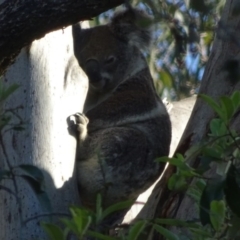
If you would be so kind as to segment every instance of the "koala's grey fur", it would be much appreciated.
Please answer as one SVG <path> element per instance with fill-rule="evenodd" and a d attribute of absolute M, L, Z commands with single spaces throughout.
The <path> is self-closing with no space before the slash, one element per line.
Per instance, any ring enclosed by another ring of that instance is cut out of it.
<path fill-rule="evenodd" d="M 97 193 L 102 193 L 104 207 L 124 200 L 135 199 L 159 177 L 165 165 L 155 162 L 156 158 L 168 155 L 171 137 L 171 126 L 168 114 L 162 102 L 156 93 L 146 60 L 140 50 L 147 47 L 151 39 L 151 33 L 145 26 L 152 20 L 139 10 L 133 9 L 128 9 L 114 15 L 109 24 L 88 29 L 81 29 L 78 24 L 73 27 L 74 46 L 75 54 L 79 64 L 86 73 L 89 79 L 89 89 L 84 108 L 84 114 L 76 114 L 75 118 L 78 125 L 79 139 L 77 158 L 77 174 L 81 198 L 85 206 L 94 207 Z"/>

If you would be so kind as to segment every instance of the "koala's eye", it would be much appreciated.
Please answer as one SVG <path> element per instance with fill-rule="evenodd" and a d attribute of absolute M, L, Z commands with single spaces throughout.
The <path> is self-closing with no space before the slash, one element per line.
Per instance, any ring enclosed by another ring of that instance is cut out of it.
<path fill-rule="evenodd" d="M 111 64 L 115 62 L 116 58 L 114 56 L 110 56 L 105 60 L 105 64 Z"/>

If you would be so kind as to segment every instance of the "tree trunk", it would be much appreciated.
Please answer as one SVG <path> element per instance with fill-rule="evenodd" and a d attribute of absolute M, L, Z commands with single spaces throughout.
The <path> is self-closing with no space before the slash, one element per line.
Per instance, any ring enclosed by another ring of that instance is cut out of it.
<path fill-rule="evenodd" d="M 227 60 L 232 59 L 238 60 L 240 56 L 239 33 L 240 14 L 232 14 L 232 10 L 238 6 L 237 0 L 227 0 L 224 10 L 222 14 L 221 25 L 218 26 L 217 36 L 214 42 L 211 54 L 205 70 L 200 90 L 200 92 L 208 95 L 217 100 L 221 95 L 230 95 L 236 90 L 240 90 L 240 83 L 230 77 L 232 76 L 223 70 L 224 64 Z M 170 192 L 167 187 L 167 182 L 169 178 L 175 171 L 175 167 L 169 166 L 162 179 L 156 186 L 147 203 L 139 215 L 139 218 L 175 218 L 187 220 L 190 220 L 196 217 L 196 210 L 192 200 L 183 193 Z M 176 153 L 184 154 L 190 147 L 196 144 L 207 136 L 210 121 L 215 115 L 212 109 L 205 103 L 201 99 L 197 99 L 196 103 L 187 126 L 176 151 Z M 232 125 L 239 133 L 240 131 L 240 114 L 237 114 L 233 120 Z M 198 159 L 193 159 L 189 164 L 194 167 L 198 167 L 199 164 Z M 162 236 L 155 234 L 152 239 L 163 239 Z"/>
<path fill-rule="evenodd" d="M 76 182 L 73 174 L 76 148 L 76 142 L 75 138 L 69 135 L 66 119 L 71 114 L 82 111 L 83 106 L 88 86 L 87 78 L 80 68 L 76 60 L 73 56 L 73 50 L 72 31 L 70 26 L 68 28 L 54 32 L 37 41 L 22 50 L 16 61 L 7 71 L 3 79 L 6 84 L 18 83 L 21 87 L 12 94 L 6 104 L 5 108 L 13 108 L 22 106 L 18 113 L 26 122 L 26 129 L 20 132 L 13 131 L 7 132 L 3 139 L 3 146 L 12 166 L 16 166 L 20 164 L 32 164 L 40 168 L 44 173 L 46 184 L 46 190 L 51 200 L 53 212 L 58 213 L 68 213 L 68 207 L 72 204 L 79 204 L 78 192 L 76 188 Z M 30 218 L 40 214 L 46 213 L 45 205 L 40 204 L 35 194 L 24 179 L 18 177 L 17 181 L 18 195 L 21 201 L 20 210 L 14 197 L 8 193 L 0 190 L 0 239 L 5 240 L 12 240 L 21 239 L 28 240 L 44 238 L 44 234 L 39 226 L 39 220 L 49 220 L 46 217 L 36 218 L 24 225 L 20 220 L 25 221 Z M 6 163 L 6 156 L 0 147 L 0 168 L 7 168 Z M 12 182 L 5 180 L 3 185 L 14 190 Z"/>

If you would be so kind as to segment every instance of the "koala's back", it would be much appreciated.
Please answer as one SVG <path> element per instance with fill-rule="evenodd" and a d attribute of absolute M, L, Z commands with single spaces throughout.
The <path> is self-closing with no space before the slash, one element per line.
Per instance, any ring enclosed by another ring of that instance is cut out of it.
<path fill-rule="evenodd" d="M 86 113 L 89 120 L 88 129 L 88 137 L 82 147 L 83 150 L 79 153 L 81 159 L 78 163 L 78 177 L 80 185 L 80 190 L 85 199 L 84 202 L 93 204 L 90 199 L 95 199 L 96 193 L 102 192 L 105 205 L 116 203 L 116 202 L 131 199 L 136 199 L 138 195 L 148 188 L 160 175 L 163 169 L 164 165 L 153 161 L 158 157 L 168 155 L 171 136 L 170 121 L 164 105 L 156 95 L 148 68 L 146 68 L 127 80 L 116 89 L 108 99 Z M 91 161 L 86 161 L 86 149 L 91 149 L 92 156 L 88 158 Z M 91 176 L 90 180 L 87 176 Z"/>
<path fill-rule="evenodd" d="M 163 170 L 164 164 L 156 163 L 155 158 L 168 155 L 171 138 L 171 126 L 168 114 L 162 102 L 156 93 L 148 67 L 143 55 L 138 48 L 149 44 L 149 33 L 137 25 L 138 21 L 143 16 L 136 11 L 131 9 L 114 16 L 110 24 L 84 31 L 79 29 L 75 30 L 74 38 L 75 44 L 75 53 L 80 65 L 89 77 L 89 88 L 87 98 L 85 103 L 84 112 L 89 121 L 84 135 L 80 133 L 78 149 L 77 166 L 78 183 L 82 200 L 85 205 L 94 206 L 97 193 L 102 193 L 103 203 L 105 207 L 117 202 L 130 199 L 134 200 L 158 178 Z M 109 48 L 105 41 L 101 46 L 102 39 L 109 39 Z M 104 33 L 106 36 L 99 35 Z"/>

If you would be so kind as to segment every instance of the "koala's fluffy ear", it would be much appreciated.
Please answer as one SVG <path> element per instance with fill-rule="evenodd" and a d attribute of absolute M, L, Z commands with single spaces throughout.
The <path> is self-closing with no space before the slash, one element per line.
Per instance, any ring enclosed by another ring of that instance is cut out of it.
<path fill-rule="evenodd" d="M 109 24 L 110 29 L 116 37 L 128 42 L 131 44 L 136 46 L 141 49 L 146 49 L 144 48 L 150 47 L 149 46 L 151 42 L 151 36 L 152 34 L 151 27 L 153 23 L 153 18 L 152 18 L 143 11 L 138 9 L 129 8 L 125 10 L 120 12 L 115 13 L 110 23 Z"/>
<path fill-rule="evenodd" d="M 74 51 L 75 55 L 79 61 L 80 58 L 78 56 L 81 51 L 86 45 L 88 42 L 89 38 L 91 34 L 91 29 L 82 29 L 80 23 L 78 23 L 72 26 L 73 44 L 74 42 Z"/>

